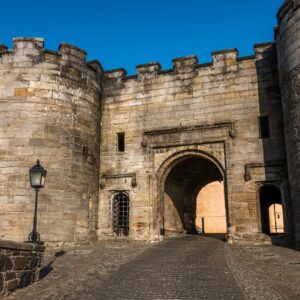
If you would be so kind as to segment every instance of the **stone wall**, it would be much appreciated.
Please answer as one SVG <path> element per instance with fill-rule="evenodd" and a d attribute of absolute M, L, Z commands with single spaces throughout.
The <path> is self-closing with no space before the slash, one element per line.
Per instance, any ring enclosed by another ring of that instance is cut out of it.
<path fill-rule="evenodd" d="M 147 238 L 159 235 L 161 225 L 162 197 L 166 175 L 178 161 L 190 156 L 203 156 L 212 160 L 225 171 L 225 196 L 228 209 L 228 219 L 227 226 L 234 237 L 232 241 L 237 242 L 242 239 L 261 239 L 258 234 L 261 230 L 258 193 L 259 183 L 276 181 L 281 187 L 286 198 L 286 175 L 284 170 L 285 150 L 282 127 L 282 116 L 275 44 L 255 45 L 255 56 L 240 58 L 236 49 L 214 52 L 212 56 L 213 63 L 199 64 L 196 56 L 173 59 L 173 70 L 161 70 L 160 63 L 151 63 L 137 66 L 137 75 L 127 76 L 124 68 L 105 72 L 102 122 L 100 175 L 101 181 L 98 235 L 112 235 L 112 195 L 121 190 L 128 191 L 131 199 L 130 220 L 130 235 L 135 238 Z M 271 136 L 267 139 L 260 139 L 258 120 L 259 115 L 269 115 Z M 125 152 L 117 152 L 117 132 L 125 132 Z M 126 174 L 135 174 L 137 186 L 132 186 L 131 180 Z M 250 173 L 245 177 L 245 169 Z M 287 211 L 291 212 L 287 204 Z"/>
<path fill-rule="evenodd" d="M 12 242 L 13 241 L 0 240 L 0 296 L 19 288 L 25 287 L 31 284 L 35 281 L 39 279 L 39 274 L 41 263 L 42 258 L 45 247 L 40 245 L 29 244 Z"/>
<path fill-rule="evenodd" d="M 300 107 L 299 103 L 300 97 L 300 48 L 299 44 L 300 38 L 300 1 L 292 0 L 294 1 L 286 1 L 277 15 L 278 19 L 278 27 L 276 35 L 276 41 L 278 49 L 278 66 L 280 77 L 281 86 L 282 104 L 284 120 L 284 125 L 287 154 L 289 180 L 293 209 L 294 229 L 298 248 L 300 248 L 300 201 L 299 197 L 300 193 L 300 141 L 300 117 Z"/>
<path fill-rule="evenodd" d="M 76 47 L 63 43 L 59 46 L 59 51 L 44 50 L 43 38 L 14 38 L 14 47 L 10 50 L 3 46 L 0 51 L 0 199 L 0 238 L 18 241 L 24 241 L 31 230 L 34 205 L 34 191 L 29 184 L 29 170 L 39 158 L 42 165 L 48 172 L 45 187 L 39 194 L 38 219 L 38 230 L 46 244 L 56 246 L 87 242 L 96 237 L 98 198 L 98 186 L 100 123 L 101 81 L 102 69 L 98 62 L 86 62 L 86 52 Z"/>
<path fill-rule="evenodd" d="M 300 94 L 299 51 L 299 0 L 288 0 L 278 13 L 279 24 L 276 43 L 259 44 L 254 46 L 254 55 L 239 58 L 237 48 L 212 52 L 212 62 L 199 64 L 196 55 L 173 59 L 173 69 L 163 71 L 159 62 L 137 65 L 137 75 L 128 76 L 123 68 L 104 72 L 98 62 L 86 62 L 86 51 L 62 42 L 58 51 L 45 50 L 42 38 L 15 38 L 13 49 L 0 45 L 0 239 L 26 240 L 32 224 L 34 197 L 34 190 L 30 188 L 28 172 L 38 158 L 48 172 L 45 187 L 39 194 L 38 229 L 43 240 L 50 246 L 69 246 L 79 243 L 85 243 L 103 236 L 113 236 L 113 200 L 116 194 L 124 191 L 130 198 L 130 236 L 136 239 L 156 239 L 164 230 L 164 214 L 168 209 L 169 225 L 182 231 L 184 226 L 177 220 L 184 219 L 187 212 L 174 211 L 172 199 L 164 200 L 166 179 L 177 164 L 187 158 L 196 157 L 213 163 L 220 171 L 224 184 L 224 196 L 228 237 L 231 242 L 270 242 L 262 233 L 259 191 L 264 184 L 280 187 L 286 233 L 295 232 L 300 242 L 299 169 L 298 158 L 299 106 L 297 100 Z M 269 116 L 270 138 L 261 138 L 258 118 L 262 116 Z M 125 134 L 125 152 L 118 148 L 118 136 L 121 132 Z M 180 197 L 192 193 L 179 185 Z M 173 182 L 181 182 L 178 178 L 172 178 Z M 188 214 L 194 215 L 190 205 Z"/>

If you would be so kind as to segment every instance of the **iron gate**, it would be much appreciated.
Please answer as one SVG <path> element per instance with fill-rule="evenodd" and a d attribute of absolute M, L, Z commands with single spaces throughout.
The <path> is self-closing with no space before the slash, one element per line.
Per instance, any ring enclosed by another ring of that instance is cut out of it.
<path fill-rule="evenodd" d="M 127 194 L 123 193 L 118 193 L 114 198 L 114 233 L 119 236 L 125 236 L 129 235 L 129 198 Z"/>

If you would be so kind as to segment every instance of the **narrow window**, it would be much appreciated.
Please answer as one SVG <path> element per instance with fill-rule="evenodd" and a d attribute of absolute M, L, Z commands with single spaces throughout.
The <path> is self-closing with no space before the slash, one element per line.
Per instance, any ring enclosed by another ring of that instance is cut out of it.
<path fill-rule="evenodd" d="M 260 135 L 260 137 L 261 139 L 270 138 L 270 129 L 269 120 L 269 116 L 260 116 L 259 119 Z"/>
<path fill-rule="evenodd" d="M 121 132 L 117 133 L 117 150 L 120 152 L 124 152 L 125 150 L 125 134 L 124 132 Z"/>

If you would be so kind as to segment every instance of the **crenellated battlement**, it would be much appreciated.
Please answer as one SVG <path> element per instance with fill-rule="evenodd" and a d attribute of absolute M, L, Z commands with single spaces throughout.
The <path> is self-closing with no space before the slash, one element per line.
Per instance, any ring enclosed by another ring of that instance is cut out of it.
<path fill-rule="evenodd" d="M 13 48 L 9 49 L 6 45 L 0 44 L 0 64 L 27 62 L 27 66 L 31 62 L 33 64 L 47 62 L 55 62 L 59 65 L 66 66 L 70 67 L 82 72 L 85 72 L 85 67 L 87 72 L 94 73 L 94 77 L 98 79 L 102 75 L 103 71 L 101 64 L 97 61 L 86 62 L 87 52 L 80 48 L 67 43 L 61 43 L 57 51 L 45 49 L 44 46 L 44 38 L 22 37 L 17 37 L 13 39 Z"/>
<path fill-rule="evenodd" d="M 13 40 L 14 49 L 43 49 L 44 47 L 44 40 L 45 39 L 36 37 L 37 38 L 27 37 L 17 37 L 13 39 Z"/>
<path fill-rule="evenodd" d="M 266 57 L 266 53 L 276 59 L 276 46 L 273 42 L 254 44 L 254 55 L 239 57 L 238 49 L 234 48 L 211 52 L 212 61 L 207 63 L 199 63 L 198 56 L 194 55 L 175 58 L 172 61 L 173 69 L 162 70 L 160 62 L 153 62 L 136 65 L 136 74 L 127 76 L 127 72 L 125 69 L 121 68 L 109 70 L 104 72 L 104 80 L 111 80 L 120 81 L 130 79 L 136 79 L 140 80 L 153 78 L 161 75 L 168 74 L 191 73 L 198 69 L 205 68 L 210 68 L 217 71 L 223 72 L 236 72 L 238 69 L 238 65 L 243 61 L 248 60 L 252 60 L 256 61 Z"/>
<path fill-rule="evenodd" d="M 173 59 L 172 62 L 174 70 L 184 69 L 188 69 L 193 68 L 198 64 L 198 57 L 195 55 L 191 55 L 193 56 L 188 56 L 176 58 Z"/>
<path fill-rule="evenodd" d="M 138 79 L 144 79 L 156 77 L 156 76 L 159 72 L 161 69 L 161 64 L 158 62 L 152 62 L 145 64 L 141 64 L 136 66 L 137 74 Z"/>

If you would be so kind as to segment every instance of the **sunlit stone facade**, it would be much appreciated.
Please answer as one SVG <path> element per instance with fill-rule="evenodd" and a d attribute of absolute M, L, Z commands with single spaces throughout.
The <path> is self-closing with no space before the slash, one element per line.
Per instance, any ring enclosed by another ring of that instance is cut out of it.
<path fill-rule="evenodd" d="M 299 63 L 300 1 L 285 1 L 279 12 L 275 42 L 255 45 L 253 56 L 239 57 L 237 49 L 229 49 L 212 53 L 212 63 L 199 64 L 196 55 L 174 59 L 172 70 L 162 70 L 159 62 L 137 65 L 137 75 L 127 76 L 124 69 L 104 71 L 98 62 L 86 62 L 86 53 L 79 48 L 62 43 L 58 51 L 45 50 L 41 38 L 15 38 L 12 50 L 0 44 L 0 239 L 25 240 L 31 228 L 34 194 L 28 182 L 28 170 L 38 158 L 48 173 L 45 187 L 40 194 L 38 228 L 47 245 L 68 245 L 124 235 L 134 239 L 160 240 L 164 236 L 201 232 L 203 221 L 212 233 L 225 232 L 229 243 L 269 244 L 270 240 L 270 206 L 281 207 L 283 223 L 284 239 L 300 244 L 299 157 L 299 104 L 300 86 Z M 201 207 L 201 196 L 205 198 L 207 208 Z M 222 186 L 210 188 L 217 183 Z M 215 212 L 207 212 L 213 207 Z"/>

